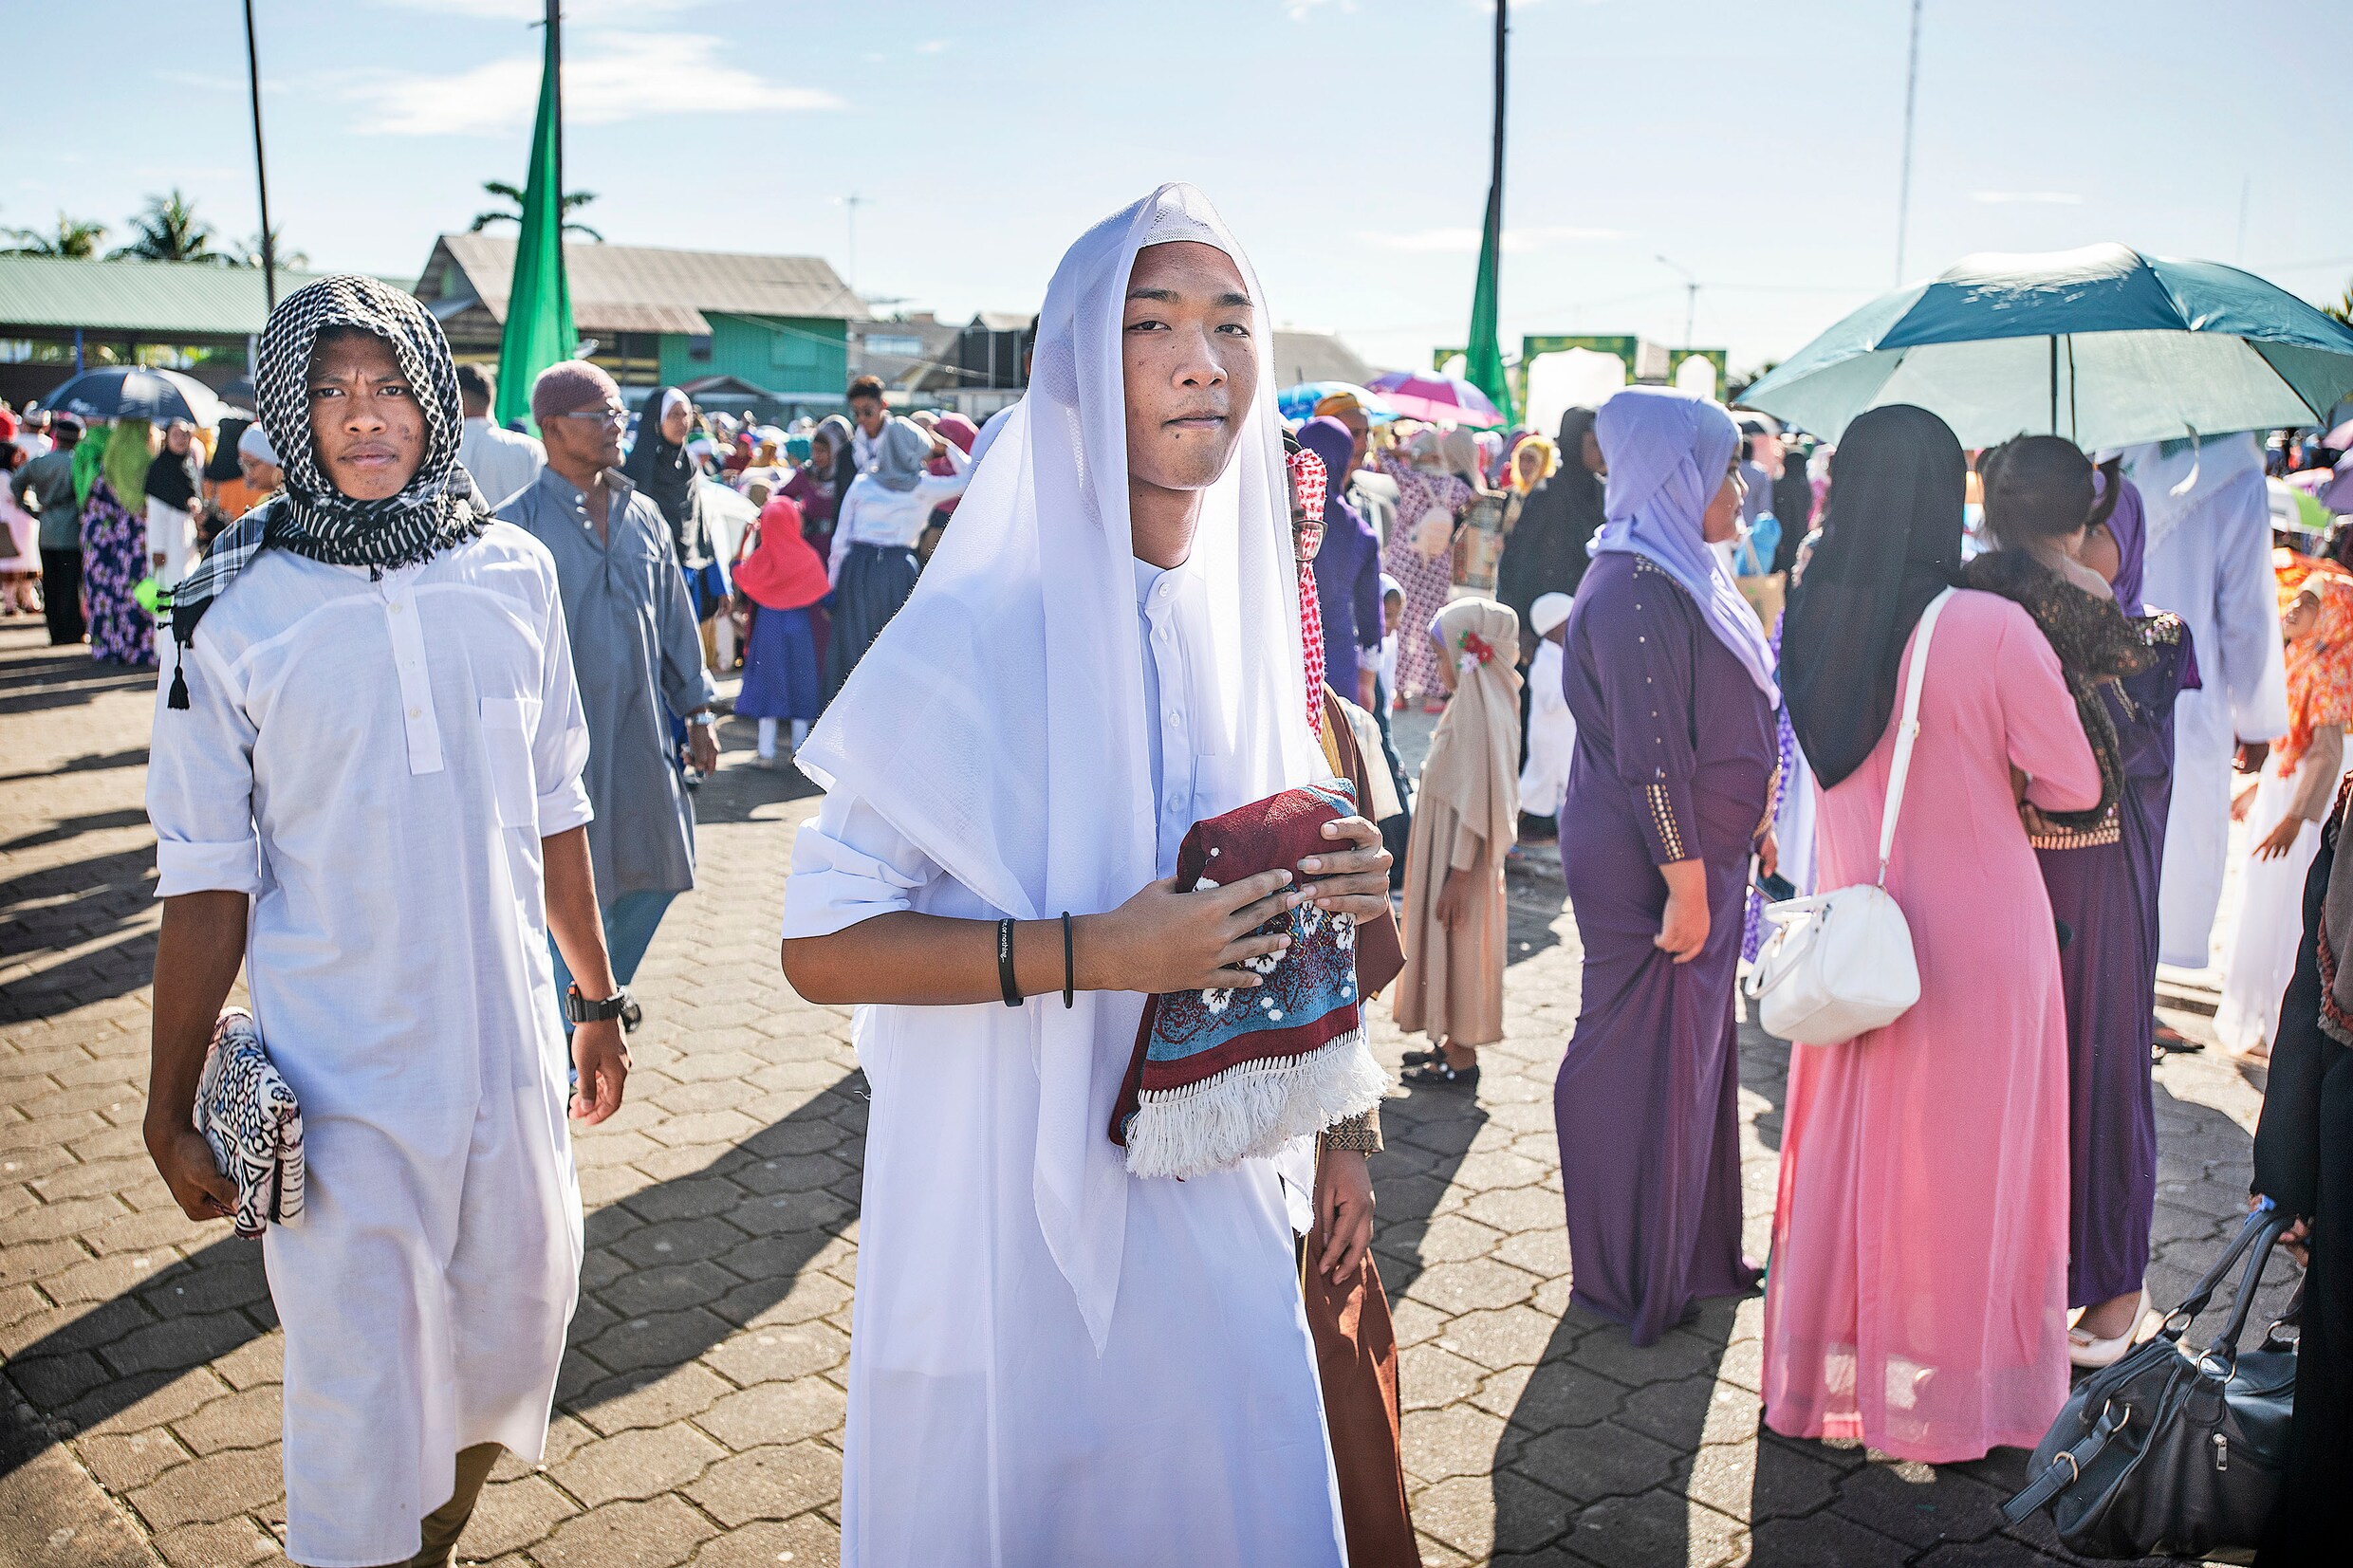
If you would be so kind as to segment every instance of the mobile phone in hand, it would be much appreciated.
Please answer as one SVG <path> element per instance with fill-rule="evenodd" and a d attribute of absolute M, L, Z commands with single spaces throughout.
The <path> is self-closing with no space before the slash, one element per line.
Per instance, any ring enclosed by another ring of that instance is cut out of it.
<path fill-rule="evenodd" d="M 1796 898 L 1799 895 L 1793 884 L 1777 873 L 1758 875 L 1753 884 L 1768 901 L 1778 902 Z"/>

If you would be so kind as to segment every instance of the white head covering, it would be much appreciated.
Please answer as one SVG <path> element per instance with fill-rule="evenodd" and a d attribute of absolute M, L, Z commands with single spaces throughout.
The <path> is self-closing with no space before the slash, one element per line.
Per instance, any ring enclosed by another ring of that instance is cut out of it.
<path fill-rule="evenodd" d="M 239 454 L 274 467 L 283 467 L 282 462 L 266 430 L 258 421 L 248 426 L 239 438 L 237 451 Z"/>
<path fill-rule="evenodd" d="M 1531 603 L 1529 614 L 1530 624 L 1540 637 L 1568 620 L 1573 607 L 1571 595 L 1558 592 L 1547 592 L 1537 597 Z"/>
<path fill-rule="evenodd" d="M 1027 919 L 1112 910 L 1154 877 L 1158 865 L 1129 515 L 1121 348 L 1125 288 L 1139 249 L 1184 240 L 1214 246 L 1232 259 L 1252 298 L 1260 382 L 1229 468 L 1204 493 L 1187 572 L 1197 576 L 1208 620 L 1187 653 L 1217 667 L 1197 678 L 1200 766 L 1211 810 L 1223 811 L 1322 775 L 1321 753 L 1306 726 L 1297 583 L 1268 312 L 1250 264 L 1199 191 L 1173 183 L 1098 224 L 1069 249 L 1047 290 L 1029 388 L 972 475 L 955 520 L 907 601 L 865 655 L 795 759 L 815 781 L 869 805 L 962 885 L 1006 914 Z M 1042 1230 L 1099 1349 L 1107 1336 L 1121 1260 L 1129 1177 L 1107 1126 L 1134 1042 L 1142 998 L 1105 991 L 1034 1001 L 1009 1021 L 1028 1030 L 1041 1082 L 1032 1187 Z"/>

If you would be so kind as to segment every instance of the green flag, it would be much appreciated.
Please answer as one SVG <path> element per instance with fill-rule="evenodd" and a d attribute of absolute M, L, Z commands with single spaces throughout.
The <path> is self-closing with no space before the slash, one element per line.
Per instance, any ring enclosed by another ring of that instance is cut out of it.
<path fill-rule="evenodd" d="M 501 345 L 495 415 L 501 425 L 517 417 L 528 422 L 531 386 L 537 375 L 552 364 L 572 357 L 577 341 L 563 249 L 563 211 L 560 187 L 559 42 L 550 28 L 514 266 Z"/>
<path fill-rule="evenodd" d="M 1509 423 L 1517 416 L 1500 348 L 1497 324 L 1501 226 L 1500 168 L 1491 193 L 1486 215 L 1466 355 L 1466 378 L 1485 393 Z"/>

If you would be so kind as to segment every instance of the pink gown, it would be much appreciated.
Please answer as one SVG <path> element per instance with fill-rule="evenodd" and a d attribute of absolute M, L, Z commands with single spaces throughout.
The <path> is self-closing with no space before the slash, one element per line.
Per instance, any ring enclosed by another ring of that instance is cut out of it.
<path fill-rule="evenodd" d="M 1909 922 L 1921 976 L 1921 1001 L 1895 1024 L 1842 1045 L 1792 1047 L 1764 1331 L 1765 1421 L 1786 1436 L 1856 1438 L 1897 1457 L 1936 1464 L 1980 1458 L 1993 1446 L 2033 1447 L 2062 1406 L 2068 1388 L 2066 1313 L 2069 1227 L 2067 1043 L 2055 928 L 2042 876 L 2015 810 L 2007 764 L 2031 776 L 2028 799 L 2045 809 L 2085 810 L 2099 799 L 2098 770 L 2051 649 L 2023 609 L 1992 594 L 1958 592 L 1936 625 L 1916 747 L 1886 884 Z M 1862 766 L 1820 797 L 1821 888 L 1873 880 L 1895 724 Z"/>

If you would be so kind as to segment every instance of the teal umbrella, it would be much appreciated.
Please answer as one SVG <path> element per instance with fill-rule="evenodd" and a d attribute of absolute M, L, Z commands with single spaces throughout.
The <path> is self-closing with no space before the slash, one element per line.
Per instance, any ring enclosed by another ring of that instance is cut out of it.
<path fill-rule="evenodd" d="M 1941 415 L 1967 448 L 1992 445 L 2021 434 L 2065 434 L 2087 451 L 2246 430 L 2325 423 L 2332 408 L 2353 389 L 2353 333 L 2313 306 L 2244 270 L 2210 262 L 2145 257 L 2121 245 L 2103 244 L 2068 251 L 1970 256 L 1935 280 L 1884 296 L 1848 316 L 1751 387 L 1742 400 L 1835 442 L 1854 416 L 1876 406 L 1912 403 Z"/>

